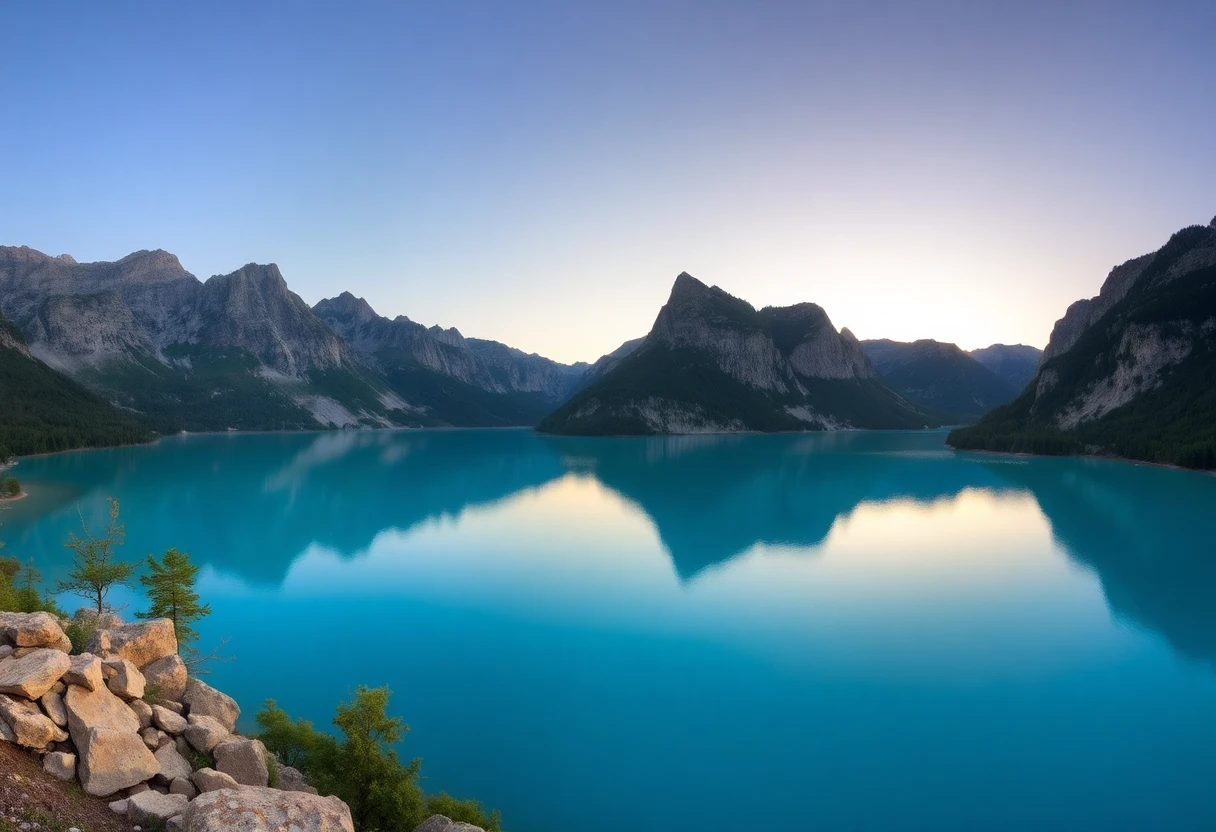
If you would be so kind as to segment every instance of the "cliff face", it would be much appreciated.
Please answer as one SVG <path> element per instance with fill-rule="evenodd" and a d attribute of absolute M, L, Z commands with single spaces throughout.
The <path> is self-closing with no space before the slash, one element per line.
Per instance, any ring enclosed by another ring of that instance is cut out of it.
<path fill-rule="evenodd" d="M 811 430 L 850 427 L 922 427 L 934 419 L 881 382 L 858 342 L 847 330 L 838 333 L 822 309 L 814 304 L 756 310 L 749 304 L 683 273 L 676 280 L 669 298 L 643 342 L 541 423 L 539 429 L 556 433 L 682 433 L 758 430 Z"/>
<path fill-rule="evenodd" d="M 365 300 L 346 292 L 337 297 L 323 300 L 313 307 L 316 316 L 388 380 L 394 391 L 423 407 L 441 422 L 459 425 L 532 425 L 576 389 L 591 369 L 587 364 L 565 365 L 488 340 L 467 338 L 454 328 L 426 327 L 403 316 L 391 320 L 377 314 Z"/>
<path fill-rule="evenodd" d="M 366 370 L 355 354 L 289 289 L 277 266 L 250 264 L 233 273 L 201 282 L 165 251 L 140 251 L 114 262 L 80 263 L 67 256 L 52 257 L 28 248 L 0 247 L 0 305 L 27 340 L 31 352 L 48 364 L 72 376 L 107 399 L 141 415 L 162 429 L 262 428 L 418 424 L 417 413 Z"/>
<path fill-rule="evenodd" d="M 1160 250 L 1113 269 L 1097 297 L 1072 305 L 1056 327 L 1034 381 L 1016 401 L 992 414 L 973 429 L 952 434 L 951 442 L 960 447 L 1056 452 L 1095 452 L 1201 467 L 1216 467 L 1216 246 L 1216 226 L 1194 226 L 1178 232 Z"/>

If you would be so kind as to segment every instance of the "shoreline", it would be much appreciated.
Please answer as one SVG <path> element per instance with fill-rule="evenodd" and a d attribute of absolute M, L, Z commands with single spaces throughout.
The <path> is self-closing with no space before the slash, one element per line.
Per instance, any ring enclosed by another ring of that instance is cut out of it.
<path fill-rule="evenodd" d="M 959 449 L 947 444 L 946 448 L 955 453 L 979 454 L 1022 459 L 1080 459 L 1121 463 L 1210 476 L 1216 476 L 1216 470 L 1210 469 L 1189 468 L 1172 464 L 1155 462 L 1107 454 L 1038 454 L 1023 452 L 1007 452 L 984 449 Z"/>

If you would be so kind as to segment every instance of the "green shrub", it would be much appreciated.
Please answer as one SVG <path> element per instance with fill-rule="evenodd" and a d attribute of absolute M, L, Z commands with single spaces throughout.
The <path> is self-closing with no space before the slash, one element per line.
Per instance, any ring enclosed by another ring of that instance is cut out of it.
<path fill-rule="evenodd" d="M 416 783 L 422 762 L 416 759 L 402 765 L 394 748 L 409 730 L 400 718 L 387 716 L 387 706 L 391 694 L 388 688 L 369 688 L 360 686 L 350 702 L 339 704 L 334 721 L 342 735 L 341 741 L 314 728 L 310 722 L 292 719 L 270 699 L 255 718 L 262 731 L 258 738 L 285 764 L 298 768 L 322 795 L 336 795 L 349 805 L 358 832 L 410 832 L 427 817 L 437 813 L 477 825 L 491 832 L 501 832 L 499 813 L 487 814 L 475 801 L 461 801 L 444 794 L 427 798 Z"/>
<path fill-rule="evenodd" d="M 20 495 L 22 492 L 19 482 L 14 478 L 10 476 L 0 476 L 0 498 L 11 498 Z"/>

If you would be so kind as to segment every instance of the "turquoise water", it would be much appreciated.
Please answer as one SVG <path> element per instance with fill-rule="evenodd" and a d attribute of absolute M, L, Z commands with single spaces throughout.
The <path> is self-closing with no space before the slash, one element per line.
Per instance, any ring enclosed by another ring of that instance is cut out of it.
<path fill-rule="evenodd" d="M 0 516 L 10 555 L 33 556 L 52 579 L 66 570 L 65 534 L 83 516 L 99 522 L 107 494 L 121 498 L 131 559 L 178 545 L 204 566 L 199 586 L 215 612 L 201 627 L 205 647 L 226 636 L 234 661 L 215 666 L 212 683 L 236 696 L 250 717 L 265 697 L 322 725 L 356 684 L 392 685 L 395 709 L 413 726 L 402 755 L 424 757 L 425 784 L 501 808 L 511 832 L 785 829 L 1212 830 L 1216 824 L 1216 477 L 1096 460 L 1009 458 L 951 453 L 938 432 L 644 439 L 556 439 L 519 430 L 208 436 L 166 439 L 156 446 L 25 459 L 16 470 L 33 493 Z"/>

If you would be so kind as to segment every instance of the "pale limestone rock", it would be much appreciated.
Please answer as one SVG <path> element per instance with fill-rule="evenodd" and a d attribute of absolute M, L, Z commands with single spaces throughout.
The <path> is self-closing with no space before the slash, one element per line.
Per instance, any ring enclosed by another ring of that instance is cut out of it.
<path fill-rule="evenodd" d="M 187 683 L 181 702 L 188 706 L 192 715 L 213 717 L 231 732 L 235 727 L 240 711 L 239 707 L 233 699 L 203 682 L 192 677 Z"/>
<path fill-rule="evenodd" d="M 237 791 L 224 790 L 204 793 L 190 803 L 183 817 L 185 832 L 284 832 L 355 832 L 349 808 L 336 797 L 322 797 L 296 792 L 287 792 L 266 788 L 248 788 Z"/>
<path fill-rule="evenodd" d="M 246 786 L 265 787 L 268 783 L 268 769 L 265 749 L 260 741 L 242 738 L 234 738 L 216 745 L 213 751 L 217 770 L 230 775 L 239 783 Z"/>
<path fill-rule="evenodd" d="M 188 681 L 188 673 L 185 663 L 176 653 L 158 660 L 144 667 L 142 671 L 148 687 L 154 690 L 159 698 L 176 701 L 181 699 Z"/>
<path fill-rule="evenodd" d="M 14 652 L 14 648 L 12 645 L 4 644 L 0 644 L 0 661 L 11 656 Z"/>
<path fill-rule="evenodd" d="M 141 699 L 136 699 L 129 702 L 128 705 L 138 718 L 141 729 L 146 728 L 152 725 L 153 717 L 153 713 L 152 706 Z"/>
<path fill-rule="evenodd" d="M 179 794 L 162 794 L 154 790 L 150 790 L 128 798 L 127 816 L 132 822 L 143 825 L 151 823 L 162 823 L 169 818 L 183 813 L 186 809 L 190 798 Z"/>
<path fill-rule="evenodd" d="M 103 686 L 91 692 L 80 686 L 70 685 L 64 698 L 64 702 L 68 717 L 68 724 L 73 740 L 79 749 L 89 730 L 100 727 L 136 735 L 139 729 L 139 720 L 133 711 L 120 699 Z"/>
<path fill-rule="evenodd" d="M 177 777 L 169 784 L 169 790 L 170 794 L 180 794 L 185 796 L 189 799 L 192 799 L 198 795 L 198 790 L 188 778 Z"/>
<path fill-rule="evenodd" d="M 63 701 L 63 697 L 52 689 L 42 696 L 40 700 L 43 710 L 50 719 L 58 726 L 62 728 L 67 727 L 67 713 Z"/>
<path fill-rule="evenodd" d="M 35 749 L 43 749 L 59 739 L 63 732 L 47 717 L 43 715 L 35 703 L 16 699 L 0 694 L 0 721 L 4 722 L 11 730 L 14 742 L 25 747 Z"/>
<path fill-rule="evenodd" d="M 172 623 L 169 619 L 155 619 L 144 622 L 124 625 L 110 630 L 97 630 L 91 635 L 87 650 L 104 658 L 119 657 L 129 660 L 138 668 L 142 668 L 156 661 L 177 653 L 177 642 Z"/>
<path fill-rule="evenodd" d="M 159 704 L 152 707 L 154 725 L 170 734 L 175 735 L 181 734 L 187 726 L 187 719 Z"/>
<path fill-rule="evenodd" d="M 293 767 L 280 764 L 278 768 L 278 788 L 285 791 L 296 791 L 317 794 L 318 792 L 314 787 L 308 784 L 301 772 Z"/>
<path fill-rule="evenodd" d="M 196 749 L 203 752 L 211 752 L 217 744 L 227 740 L 231 734 L 216 718 L 191 714 L 188 719 L 189 723 L 182 733 L 185 738 Z"/>
<path fill-rule="evenodd" d="M 131 787 L 127 790 L 126 796 L 130 797 L 143 792 L 150 790 L 149 783 L 143 782 Z"/>
<path fill-rule="evenodd" d="M 0 693 L 17 695 L 31 700 L 38 699 L 52 688 L 72 665 L 67 655 L 59 651 L 45 648 L 37 648 L 21 658 L 13 658 L 0 663 Z"/>
<path fill-rule="evenodd" d="M 128 808 L 128 799 L 121 799 L 110 802 L 108 806 L 111 810 L 117 814 L 126 815 Z"/>
<path fill-rule="evenodd" d="M 145 677 L 133 663 L 125 659 L 116 657 L 103 660 L 103 677 L 111 692 L 126 700 L 140 699 L 145 693 Z"/>
<path fill-rule="evenodd" d="M 44 770 L 61 780 L 69 781 L 74 779 L 76 775 L 76 756 L 70 753 L 58 752 L 53 752 L 45 755 L 43 759 L 43 766 Z"/>
<path fill-rule="evenodd" d="M 101 659 L 89 653 L 83 653 L 78 655 L 70 657 L 70 667 L 61 678 L 67 685 L 76 685 L 90 691 L 94 691 L 104 686 Z"/>
<path fill-rule="evenodd" d="M 198 789 L 200 793 L 204 793 L 224 789 L 236 789 L 241 787 L 230 775 L 209 768 L 204 768 L 196 771 L 191 775 L 191 781 Z"/>
<path fill-rule="evenodd" d="M 143 729 L 139 733 L 141 738 L 148 748 L 155 751 L 161 746 L 161 732 L 150 726 Z"/>
<path fill-rule="evenodd" d="M 190 764 L 177 750 L 173 745 L 166 745 L 156 751 L 154 755 L 160 766 L 160 776 L 165 783 L 170 783 L 175 779 L 181 778 L 188 779 L 193 770 Z"/>
<path fill-rule="evenodd" d="M 79 774 L 82 786 L 87 793 L 97 796 L 106 796 L 149 779 L 159 773 L 160 766 L 157 760 L 134 731 L 127 732 L 103 727 L 89 728 L 83 742 L 76 740 L 79 756 Z"/>
<path fill-rule="evenodd" d="M 0 639 L 17 648 L 37 647 L 58 649 L 66 638 L 63 631 L 55 617 L 45 612 L 24 613 L 8 612 L 0 612 Z M 70 650 L 70 639 L 67 648 Z"/>

